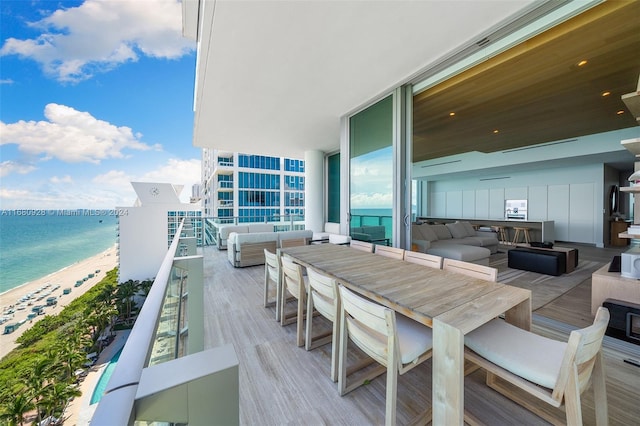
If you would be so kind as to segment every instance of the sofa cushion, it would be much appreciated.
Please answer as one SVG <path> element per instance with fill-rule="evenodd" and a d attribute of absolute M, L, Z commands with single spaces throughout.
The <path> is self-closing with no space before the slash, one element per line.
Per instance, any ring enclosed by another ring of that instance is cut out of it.
<path fill-rule="evenodd" d="M 427 253 L 447 258 L 480 264 L 488 265 L 491 252 L 489 249 L 481 247 L 450 243 L 443 243 L 439 241 L 431 245 L 431 247 L 427 250 Z"/>
<path fill-rule="evenodd" d="M 453 238 L 447 226 L 440 224 L 436 225 L 430 225 L 431 230 L 435 233 L 438 239 L 439 240 L 444 240 Z"/>
<path fill-rule="evenodd" d="M 467 237 L 467 232 L 464 226 L 460 223 L 456 222 L 457 223 L 448 223 L 445 225 L 454 239 L 459 239 Z"/>

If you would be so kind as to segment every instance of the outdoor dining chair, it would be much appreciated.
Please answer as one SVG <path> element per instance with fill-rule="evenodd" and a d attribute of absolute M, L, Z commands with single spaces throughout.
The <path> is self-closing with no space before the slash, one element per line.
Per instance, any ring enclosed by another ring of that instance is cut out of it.
<path fill-rule="evenodd" d="M 369 242 L 366 242 L 352 239 L 350 243 L 350 247 L 363 251 L 371 253 L 373 252 L 373 244 Z"/>
<path fill-rule="evenodd" d="M 399 260 L 403 260 L 405 251 L 404 249 L 388 246 L 376 245 L 373 253 L 387 257 Z"/>
<path fill-rule="evenodd" d="M 282 275 L 282 288 L 280 301 L 281 311 L 280 318 L 282 326 L 297 322 L 296 343 L 299 347 L 304 345 L 304 332 L 303 328 L 304 316 L 304 310 L 306 303 L 306 288 L 307 284 L 304 277 L 302 267 L 287 257 L 281 257 Z M 289 294 L 297 300 L 297 307 L 296 311 L 287 312 L 286 307 Z"/>
<path fill-rule="evenodd" d="M 270 306 L 275 303 L 276 307 L 276 321 L 280 321 L 280 314 L 279 310 L 280 306 L 279 299 L 280 301 L 281 285 L 280 279 L 281 271 L 281 264 L 280 257 L 275 253 L 273 253 L 266 249 L 264 249 L 265 262 L 264 293 L 264 299 L 263 303 L 265 308 Z M 269 299 L 271 283 L 274 286 L 276 297 L 275 301 L 270 301 Z"/>
<path fill-rule="evenodd" d="M 386 371 L 386 394 L 385 425 L 395 425 L 396 417 L 397 377 L 407 372 L 431 357 L 432 353 L 432 332 L 430 328 L 401 315 L 390 309 L 365 299 L 342 286 L 339 286 L 341 304 L 340 315 L 340 335 L 338 384 L 340 395 L 344 395 Z M 347 385 L 347 358 L 348 340 L 352 342 L 383 367 L 368 370 L 364 377 L 358 377 L 351 385 Z M 420 418 L 430 420 L 431 416 L 430 408 Z"/>
<path fill-rule="evenodd" d="M 442 257 L 425 253 L 411 251 L 406 249 L 404 255 L 404 260 L 408 262 L 430 267 L 437 269 L 442 269 L 443 258 Z"/>
<path fill-rule="evenodd" d="M 336 280 L 321 273 L 311 268 L 307 268 L 308 286 L 306 317 L 305 349 L 308 351 L 317 347 L 331 342 L 331 371 L 330 376 L 333 381 L 337 383 L 338 371 L 338 353 L 339 309 L 340 303 L 338 287 Z M 324 333 L 317 336 L 313 336 L 313 317 L 315 311 L 328 320 L 332 322 L 332 329 L 331 333 Z"/>
<path fill-rule="evenodd" d="M 565 406 L 567 425 L 582 425 L 581 394 L 593 382 L 596 425 L 607 425 L 607 409 L 605 376 L 601 346 L 609 320 L 609 312 L 605 307 L 600 307 L 591 326 L 571 332 L 567 343 L 562 342 L 541 336 L 514 326 L 500 319 L 495 319 L 475 330 L 465 336 L 465 359 L 487 370 L 487 385 L 543 418 L 551 423 L 558 424 L 558 419 L 550 415 L 549 411 L 539 408 L 524 397 L 513 391 L 513 385 L 554 407 Z M 502 379 L 512 386 L 505 385 Z"/>
<path fill-rule="evenodd" d="M 463 274 L 469 276 L 482 279 L 489 281 L 497 282 L 497 278 L 498 272 L 496 268 L 453 259 L 444 258 L 443 265 L 443 270 L 446 270 Z"/>

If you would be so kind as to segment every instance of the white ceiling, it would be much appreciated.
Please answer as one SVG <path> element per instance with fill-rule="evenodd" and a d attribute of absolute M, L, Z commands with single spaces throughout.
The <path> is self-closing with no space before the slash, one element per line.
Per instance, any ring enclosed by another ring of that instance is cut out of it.
<path fill-rule="evenodd" d="M 224 150 L 302 158 L 305 150 L 333 151 L 339 149 L 339 118 L 360 108 L 369 101 L 410 80 L 436 62 L 482 37 L 533 6 L 534 0 L 460 1 L 429 0 L 419 1 L 253 1 L 201 1 L 202 26 L 200 30 L 195 103 L 194 145 Z"/>

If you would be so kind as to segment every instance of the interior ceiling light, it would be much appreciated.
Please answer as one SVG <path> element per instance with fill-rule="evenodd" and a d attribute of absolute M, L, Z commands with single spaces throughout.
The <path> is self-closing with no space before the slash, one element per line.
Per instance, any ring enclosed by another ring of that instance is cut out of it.
<path fill-rule="evenodd" d="M 450 116 L 452 117 L 456 115 L 456 113 L 454 112 L 450 112 L 449 115 Z"/>
<path fill-rule="evenodd" d="M 500 130 L 496 129 L 492 131 L 494 132 L 492 133 L 496 134 L 500 132 L 498 131 Z"/>
<path fill-rule="evenodd" d="M 619 110 L 615 113 L 618 115 L 621 115 L 625 113 L 625 111 L 623 110 Z"/>
<path fill-rule="evenodd" d="M 610 95 L 612 93 L 608 91 L 606 91 L 602 93 L 601 96 L 605 97 Z"/>
<path fill-rule="evenodd" d="M 577 66 L 581 67 L 587 64 L 588 61 L 586 60 L 580 60 L 582 61 L 578 62 Z"/>

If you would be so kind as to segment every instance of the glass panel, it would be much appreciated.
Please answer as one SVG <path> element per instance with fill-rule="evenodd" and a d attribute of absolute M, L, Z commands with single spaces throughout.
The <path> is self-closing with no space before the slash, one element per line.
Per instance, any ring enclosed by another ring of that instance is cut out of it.
<path fill-rule="evenodd" d="M 340 223 L 340 153 L 339 153 L 328 156 L 327 161 L 328 165 L 327 182 L 327 218 L 329 222 Z"/>
<path fill-rule="evenodd" d="M 350 193 L 351 233 L 353 238 L 373 242 L 379 244 L 388 244 L 392 239 L 393 181 L 393 99 L 391 95 L 350 118 L 349 126 L 350 132 Z M 376 228 L 366 228 L 372 226 Z"/>

